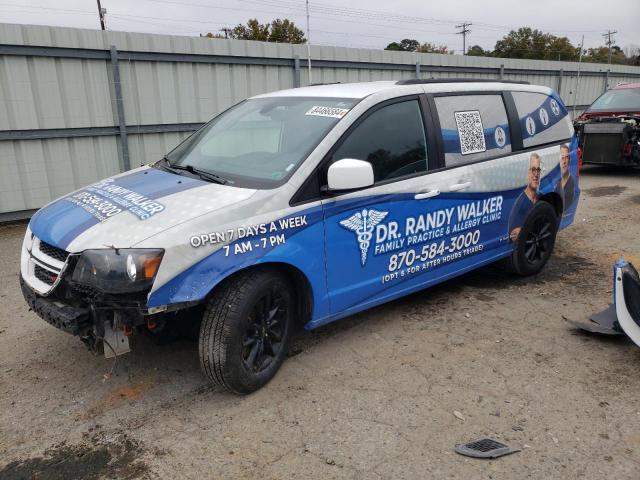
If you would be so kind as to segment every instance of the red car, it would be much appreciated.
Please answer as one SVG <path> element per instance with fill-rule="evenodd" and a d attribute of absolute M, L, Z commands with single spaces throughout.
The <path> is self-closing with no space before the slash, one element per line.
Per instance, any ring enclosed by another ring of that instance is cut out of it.
<path fill-rule="evenodd" d="M 574 121 L 582 156 L 582 163 L 631 166 L 640 164 L 640 82 L 631 84 L 621 84 L 607 91 L 593 102 L 591 106 Z"/>

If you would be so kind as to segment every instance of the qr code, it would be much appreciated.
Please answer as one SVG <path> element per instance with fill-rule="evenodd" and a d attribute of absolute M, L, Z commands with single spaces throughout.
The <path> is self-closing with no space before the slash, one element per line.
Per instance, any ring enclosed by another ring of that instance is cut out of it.
<path fill-rule="evenodd" d="M 460 112 L 454 112 L 460 142 L 461 154 L 464 155 L 486 151 L 486 145 L 484 135 L 484 131 L 481 118 L 479 111 L 462 111 Z"/>

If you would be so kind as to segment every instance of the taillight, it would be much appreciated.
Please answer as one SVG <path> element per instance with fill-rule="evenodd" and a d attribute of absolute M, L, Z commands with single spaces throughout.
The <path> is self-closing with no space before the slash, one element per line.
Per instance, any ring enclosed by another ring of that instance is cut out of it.
<path fill-rule="evenodd" d="M 580 171 L 582 167 L 582 151 L 581 147 L 578 147 L 577 150 L 578 166 L 577 170 L 577 174 L 578 176 L 580 175 Z"/>

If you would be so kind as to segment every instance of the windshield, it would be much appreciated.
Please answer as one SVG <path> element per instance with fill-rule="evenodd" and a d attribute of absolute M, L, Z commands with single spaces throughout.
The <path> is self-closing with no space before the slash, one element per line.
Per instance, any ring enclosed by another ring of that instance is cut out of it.
<path fill-rule="evenodd" d="M 640 88 L 628 89 L 609 90 L 600 97 L 589 107 L 588 111 L 616 111 L 635 112 L 640 111 Z"/>
<path fill-rule="evenodd" d="M 284 97 L 271 97 L 247 100 L 222 113 L 168 154 L 166 158 L 172 166 L 191 167 L 216 174 L 235 186 L 251 188 L 272 188 L 283 183 L 320 142 L 329 131 L 356 103 L 355 99 Z"/>

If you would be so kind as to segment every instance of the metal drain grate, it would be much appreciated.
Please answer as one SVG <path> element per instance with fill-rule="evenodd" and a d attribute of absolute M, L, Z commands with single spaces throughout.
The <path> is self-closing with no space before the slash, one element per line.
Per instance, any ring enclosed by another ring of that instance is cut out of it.
<path fill-rule="evenodd" d="M 488 438 L 478 440 L 456 446 L 455 451 L 460 454 L 463 455 L 476 458 L 496 458 L 505 455 L 517 452 L 520 450 L 518 449 L 514 449 L 498 441 Z"/>

